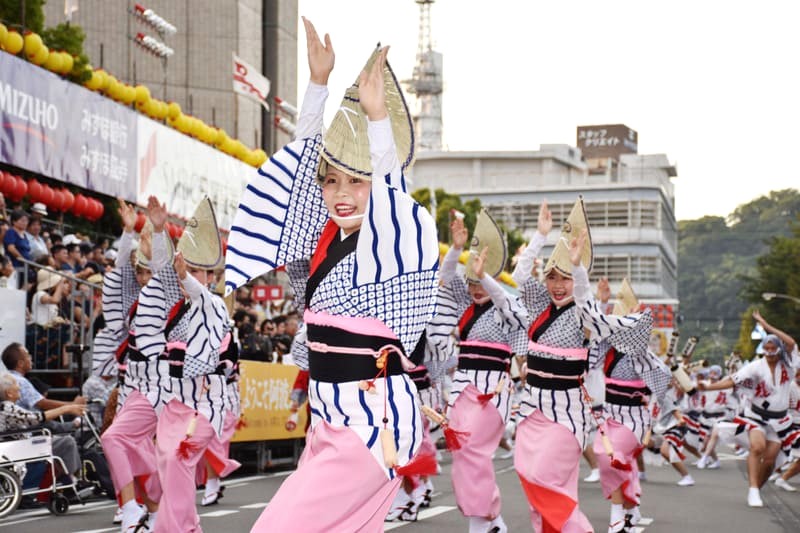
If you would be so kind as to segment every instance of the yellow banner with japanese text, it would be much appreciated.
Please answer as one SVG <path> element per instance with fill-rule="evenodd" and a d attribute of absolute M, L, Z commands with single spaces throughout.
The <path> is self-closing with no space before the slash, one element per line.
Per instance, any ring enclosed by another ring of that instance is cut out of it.
<path fill-rule="evenodd" d="M 299 370 L 296 366 L 243 360 L 240 363 L 240 392 L 242 412 L 245 425 L 236 431 L 231 441 L 236 442 L 304 438 L 307 415 L 305 405 L 301 406 L 295 430 L 287 431 L 286 423 L 290 416 L 290 394 Z"/>

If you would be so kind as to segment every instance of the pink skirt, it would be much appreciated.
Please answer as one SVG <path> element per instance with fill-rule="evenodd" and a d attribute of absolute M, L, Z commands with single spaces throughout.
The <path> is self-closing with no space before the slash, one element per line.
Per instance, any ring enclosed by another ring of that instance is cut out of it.
<path fill-rule="evenodd" d="M 578 507 L 578 483 L 579 463 L 582 451 L 574 434 L 564 426 L 548 419 L 539 410 L 535 410 L 518 425 L 514 461 L 515 466 L 530 506 L 532 524 L 535 531 L 546 533 L 561 531 L 571 533 L 584 533 L 593 531 L 591 524 Z"/>
<path fill-rule="evenodd" d="M 286 479 L 253 526 L 251 532 L 281 532 L 308 533 L 348 532 L 376 533 L 383 531 L 384 520 L 399 487 L 401 478 L 389 479 L 357 434 L 347 427 L 335 427 L 322 420 L 310 430 L 307 436 L 307 444 L 296 471 Z"/>
<path fill-rule="evenodd" d="M 608 456 L 602 443 L 602 434 L 598 431 L 595 438 L 593 446 L 596 456 L 601 477 L 601 484 L 604 496 L 609 499 L 614 490 L 621 488 L 625 500 L 636 505 L 640 504 L 641 489 L 638 476 L 638 468 L 636 458 L 641 449 L 640 442 L 629 428 L 613 419 L 608 418 L 602 426 L 611 443 L 613 451 L 614 464 L 612 466 L 612 459 Z"/>
<path fill-rule="evenodd" d="M 213 438 L 209 444 L 204 456 L 205 461 L 198 462 L 196 477 L 196 485 L 206 484 L 207 479 L 206 463 L 207 463 L 219 478 L 225 478 L 242 465 L 240 463 L 229 458 L 229 454 L 230 442 L 236 430 L 236 426 L 239 418 L 229 411 L 226 415 L 224 422 L 222 434 L 218 437 Z"/>
<path fill-rule="evenodd" d="M 493 519 L 500 514 L 501 506 L 500 493 L 496 483 L 492 455 L 497 448 L 504 431 L 504 423 L 496 407 L 490 402 L 483 405 L 478 399 L 480 392 L 474 385 L 470 384 L 462 391 L 449 412 L 449 426 L 459 432 L 468 433 L 462 441 L 460 449 L 452 450 L 452 465 L 451 474 L 457 504 L 463 515 Z"/>
<path fill-rule="evenodd" d="M 136 479 L 140 483 L 133 485 L 138 496 L 146 496 L 149 500 L 156 502 L 160 500 L 162 492 L 158 477 L 154 439 L 156 433 L 157 415 L 149 402 L 139 391 L 133 391 L 128 397 L 124 405 L 109 428 L 101 435 L 101 443 L 108 462 L 113 483 L 118 496 L 120 490 Z"/>
<path fill-rule="evenodd" d="M 152 532 L 157 533 L 172 533 L 176 532 L 197 533 L 202 532 L 195 502 L 195 475 L 198 463 L 202 460 L 208 445 L 217 435 L 213 427 L 204 415 L 197 416 L 197 422 L 192 436 L 186 441 L 189 445 L 182 456 L 178 452 L 186 436 L 190 420 L 196 415 L 193 409 L 173 398 L 163 409 L 159 417 L 157 431 L 157 451 L 158 469 L 163 485 L 163 493 L 155 526 Z"/>

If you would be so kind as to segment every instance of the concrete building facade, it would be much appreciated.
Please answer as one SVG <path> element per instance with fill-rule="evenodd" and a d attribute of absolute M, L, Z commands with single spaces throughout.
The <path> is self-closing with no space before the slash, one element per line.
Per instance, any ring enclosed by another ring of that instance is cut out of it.
<path fill-rule="evenodd" d="M 297 0 L 140 0 L 139 4 L 154 11 L 177 28 L 177 33 L 162 40 L 175 51 L 167 62 L 166 75 L 160 59 L 147 52 L 131 39 L 140 32 L 161 40 L 155 30 L 132 15 L 136 1 L 82 0 L 71 22 L 80 26 L 86 34 L 84 49 L 94 67 L 101 67 L 126 83 L 147 85 L 155 97 L 179 103 L 184 112 L 223 129 L 249 147 L 264 147 L 269 153 L 272 146 L 281 146 L 290 139 L 272 127 L 272 115 L 265 112 L 262 118 L 262 105 L 247 98 L 235 95 L 232 89 L 232 52 L 259 69 L 271 82 L 271 95 L 295 95 L 297 83 Z M 45 4 L 45 27 L 54 26 L 64 21 L 64 2 L 52 1 Z"/>
<path fill-rule="evenodd" d="M 671 179 L 676 176 L 676 169 L 663 154 L 648 155 L 622 154 L 615 159 L 587 162 L 578 148 L 566 145 L 542 145 L 538 151 L 508 152 L 420 152 L 412 172 L 413 188 L 441 188 L 466 200 L 478 198 L 496 219 L 510 228 L 520 229 L 528 238 L 536 231 L 539 206 L 546 199 L 553 214 L 554 227 L 542 256 L 548 257 L 560 228 L 579 194 L 584 197 L 595 253 L 595 262 L 591 277 L 608 276 L 614 291 L 624 277 L 628 277 L 640 299 L 677 300 L 677 225 L 674 212 L 674 191 Z"/>

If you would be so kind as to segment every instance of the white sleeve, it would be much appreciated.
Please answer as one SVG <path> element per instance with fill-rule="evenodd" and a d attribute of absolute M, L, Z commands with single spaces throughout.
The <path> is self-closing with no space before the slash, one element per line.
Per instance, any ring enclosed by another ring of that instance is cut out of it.
<path fill-rule="evenodd" d="M 130 257 L 133 247 L 134 232 L 124 232 L 121 237 L 118 247 L 118 254 L 114 264 L 118 268 L 126 264 L 126 262 L 130 262 Z"/>
<path fill-rule="evenodd" d="M 328 90 L 327 86 L 319 85 L 312 82 L 309 82 L 298 117 L 295 134 L 295 139 L 300 139 L 313 137 L 322 132 L 324 112 L 324 107 L 328 94 Z"/>
<path fill-rule="evenodd" d="M 459 248 L 457 249 L 451 246 L 447 253 L 445 255 L 441 264 L 440 271 L 440 279 L 443 284 L 447 284 L 455 277 L 460 256 L 464 249 Z"/>
<path fill-rule="evenodd" d="M 537 231 L 519 258 L 514 270 L 512 274 L 512 278 L 518 286 L 522 286 L 531 276 L 531 272 L 536 258 L 546 242 L 546 237 Z"/>
<path fill-rule="evenodd" d="M 485 275 L 480 282 L 482 286 L 488 293 L 496 309 L 503 318 L 504 322 L 509 330 L 516 330 L 520 329 L 525 330 L 528 322 L 528 315 L 524 306 L 517 298 L 513 297 L 501 287 L 499 283 L 491 276 Z"/>
<path fill-rule="evenodd" d="M 152 233 L 152 256 L 149 262 L 151 272 L 154 273 L 161 271 L 168 264 L 168 250 L 166 240 L 169 237 L 166 231 L 164 231 L 157 233 Z"/>
<path fill-rule="evenodd" d="M 221 298 L 215 296 L 191 275 L 187 274 L 181 282 L 191 301 L 191 309 L 189 317 L 189 339 L 187 339 L 186 354 L 184 365 L 184 374 L 191 376 L 210 374 L 214 372 L 219 363 L 219 350 L 227 330 L 227 311 Z"/>
<path fill-rule="evenodd" d="M 628 329 L 634 328 L 642 318 L 642 313 L 622 316 L 610 315 L 605 314 L 593 297 L 587 271 L 583 265 L 573 266 L 573 294 L 576 305 L 576 312 L 581 325 L 589 330 L 594 341 L 607 338 L 613 334 Z"/>

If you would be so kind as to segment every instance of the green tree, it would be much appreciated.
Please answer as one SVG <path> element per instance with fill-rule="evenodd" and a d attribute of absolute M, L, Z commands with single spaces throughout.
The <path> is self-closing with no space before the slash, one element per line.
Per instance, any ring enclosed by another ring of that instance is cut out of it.
<path fill-rule="evenodd" d="M 23 28 L 23 5 L 24 7 L 24 29 L 32 31 L 36 33 L 41 33 L 44 25 L 44 16 L 43 7 L 47 0 L 25 0 L 24 2 L 19 0 L 0 0 L 0 18 L 9 25 L 18 29 Z"/>
<path fill-rule="evenodd" d="M 755 323 L 755 322 L 752 316 L 753 312 L 756 308 L 755 306 L 750 306 L 742 313 L 738 340 L 734 348 L 737 352 L 738 351 L 743 359 L 748 360 L 754 356 L 755 352 L 755 344 L 751 336 Z"/>
<path fill-rule="evenodd" d="M 54 27 L 43 30 L 41 34 L 44 43 L 52 50 L 62 50 L 67 52 L 75 58 L 73 68 L 69 76 L 74 81 L 81 83 L 86 81 L 91 78 L 91 73 L 88 69 L 89 59 L 83 51 L 83 45 L 85 38 L 85 34 L 81 27 L 67 23 L 62 23 Z"/>
<path fill-rule="evenodd" d="M 791 223 L 800 212 L 800 191 L 789 189 L 771 192 L 736 208 L 727 218 L 710 216 L 695 220 L 679 221 L 678 279 L 680 304 L 680 314 L 685 318 L 680 327 L 683 335 L 696 335 L 701 338 L 696 351 L 697 357 L 715 360 L 730 350 L 739 337 L 742 315 L 750 302 L 759 302 L 761 292 L 787 292 L 782 290 L 754 289 L 747 293 L 758 274 L 758 258 L 770 250 L 770 238 L 788 237 L 791 233 Z M 788 305 L 786 301 L 779 305 Z"/>

